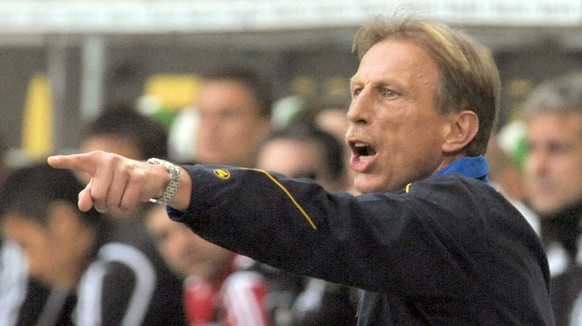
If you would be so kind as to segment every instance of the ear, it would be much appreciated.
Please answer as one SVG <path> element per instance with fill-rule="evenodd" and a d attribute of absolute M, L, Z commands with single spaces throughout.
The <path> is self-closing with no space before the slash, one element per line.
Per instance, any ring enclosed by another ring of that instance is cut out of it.
<path fill-rule="evenodd" d="M 464 110 L 450 115 L 449 122 L 450 129 L 448 131 L 445 137 L 445 141 L 442 146 L 443 153 L 454 153 L 462 150 L 473 140 L 479 129 L 479 118 L 475 112 L 468 110 Z"/>

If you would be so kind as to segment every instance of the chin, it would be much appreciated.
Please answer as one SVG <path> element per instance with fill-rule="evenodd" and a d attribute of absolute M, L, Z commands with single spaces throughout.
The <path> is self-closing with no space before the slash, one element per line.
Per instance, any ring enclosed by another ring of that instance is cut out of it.
<path fill-rule="evenodd" d="M 369 178 L 361 177 L 356 177 L 353 183 L 354 187 L 353 188 L 360 193 L 365 194 L 363 193 L 380 192 L 384 192 L 384 190 L 381 183 L 379 184 L 373 180 L 366 180 Z"/>

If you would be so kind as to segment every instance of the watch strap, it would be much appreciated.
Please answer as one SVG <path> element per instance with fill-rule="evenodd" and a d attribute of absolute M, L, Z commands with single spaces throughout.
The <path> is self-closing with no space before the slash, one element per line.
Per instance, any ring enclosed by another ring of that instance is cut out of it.
<path fill-rule="evenodd" d="M 158 164 L 164 166 L 167 170 L 170 175 L 170 180 L 165 189 L 162 196 L 158 198 L 150 198 L 149 201 L 154 203 L 163 204 L 167 204 L 173 200 L 180 185 L 180 170 L 178 166 L 170 162 L 161 159 L 155 158 L 151 158 L 147 160 L 147 163 L 154 164 Z"/>

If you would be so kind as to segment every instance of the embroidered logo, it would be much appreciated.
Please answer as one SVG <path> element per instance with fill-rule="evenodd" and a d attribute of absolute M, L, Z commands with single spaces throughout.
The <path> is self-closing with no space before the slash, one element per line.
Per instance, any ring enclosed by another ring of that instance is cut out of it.
<path fill-rule="evenodd" d="M 221 179 L 228 179 L 231 175 L 229 171 L 222 169 L 216 169 L 213 171 L 216 176 Z"/>

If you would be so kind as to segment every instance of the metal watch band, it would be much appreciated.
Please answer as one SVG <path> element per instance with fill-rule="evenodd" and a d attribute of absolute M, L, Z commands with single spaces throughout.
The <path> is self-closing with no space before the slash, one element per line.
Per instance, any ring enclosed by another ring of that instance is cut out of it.
<path fill-rule="evenodd" d="M 161 159 L 155 158 L 151 158 L 147 160 L 147 163 L 154 164 L 158 164 L 164 166 L 167 170 L 170 175 L 171 179 L 166 187 L 162 196 L 158 198 L 150 198 L 149 201 L 155 203 L 162 204 L 166 204 L 172 201 L 180 185 L 180 171 L 179 167 L 172 163 Z"/>

